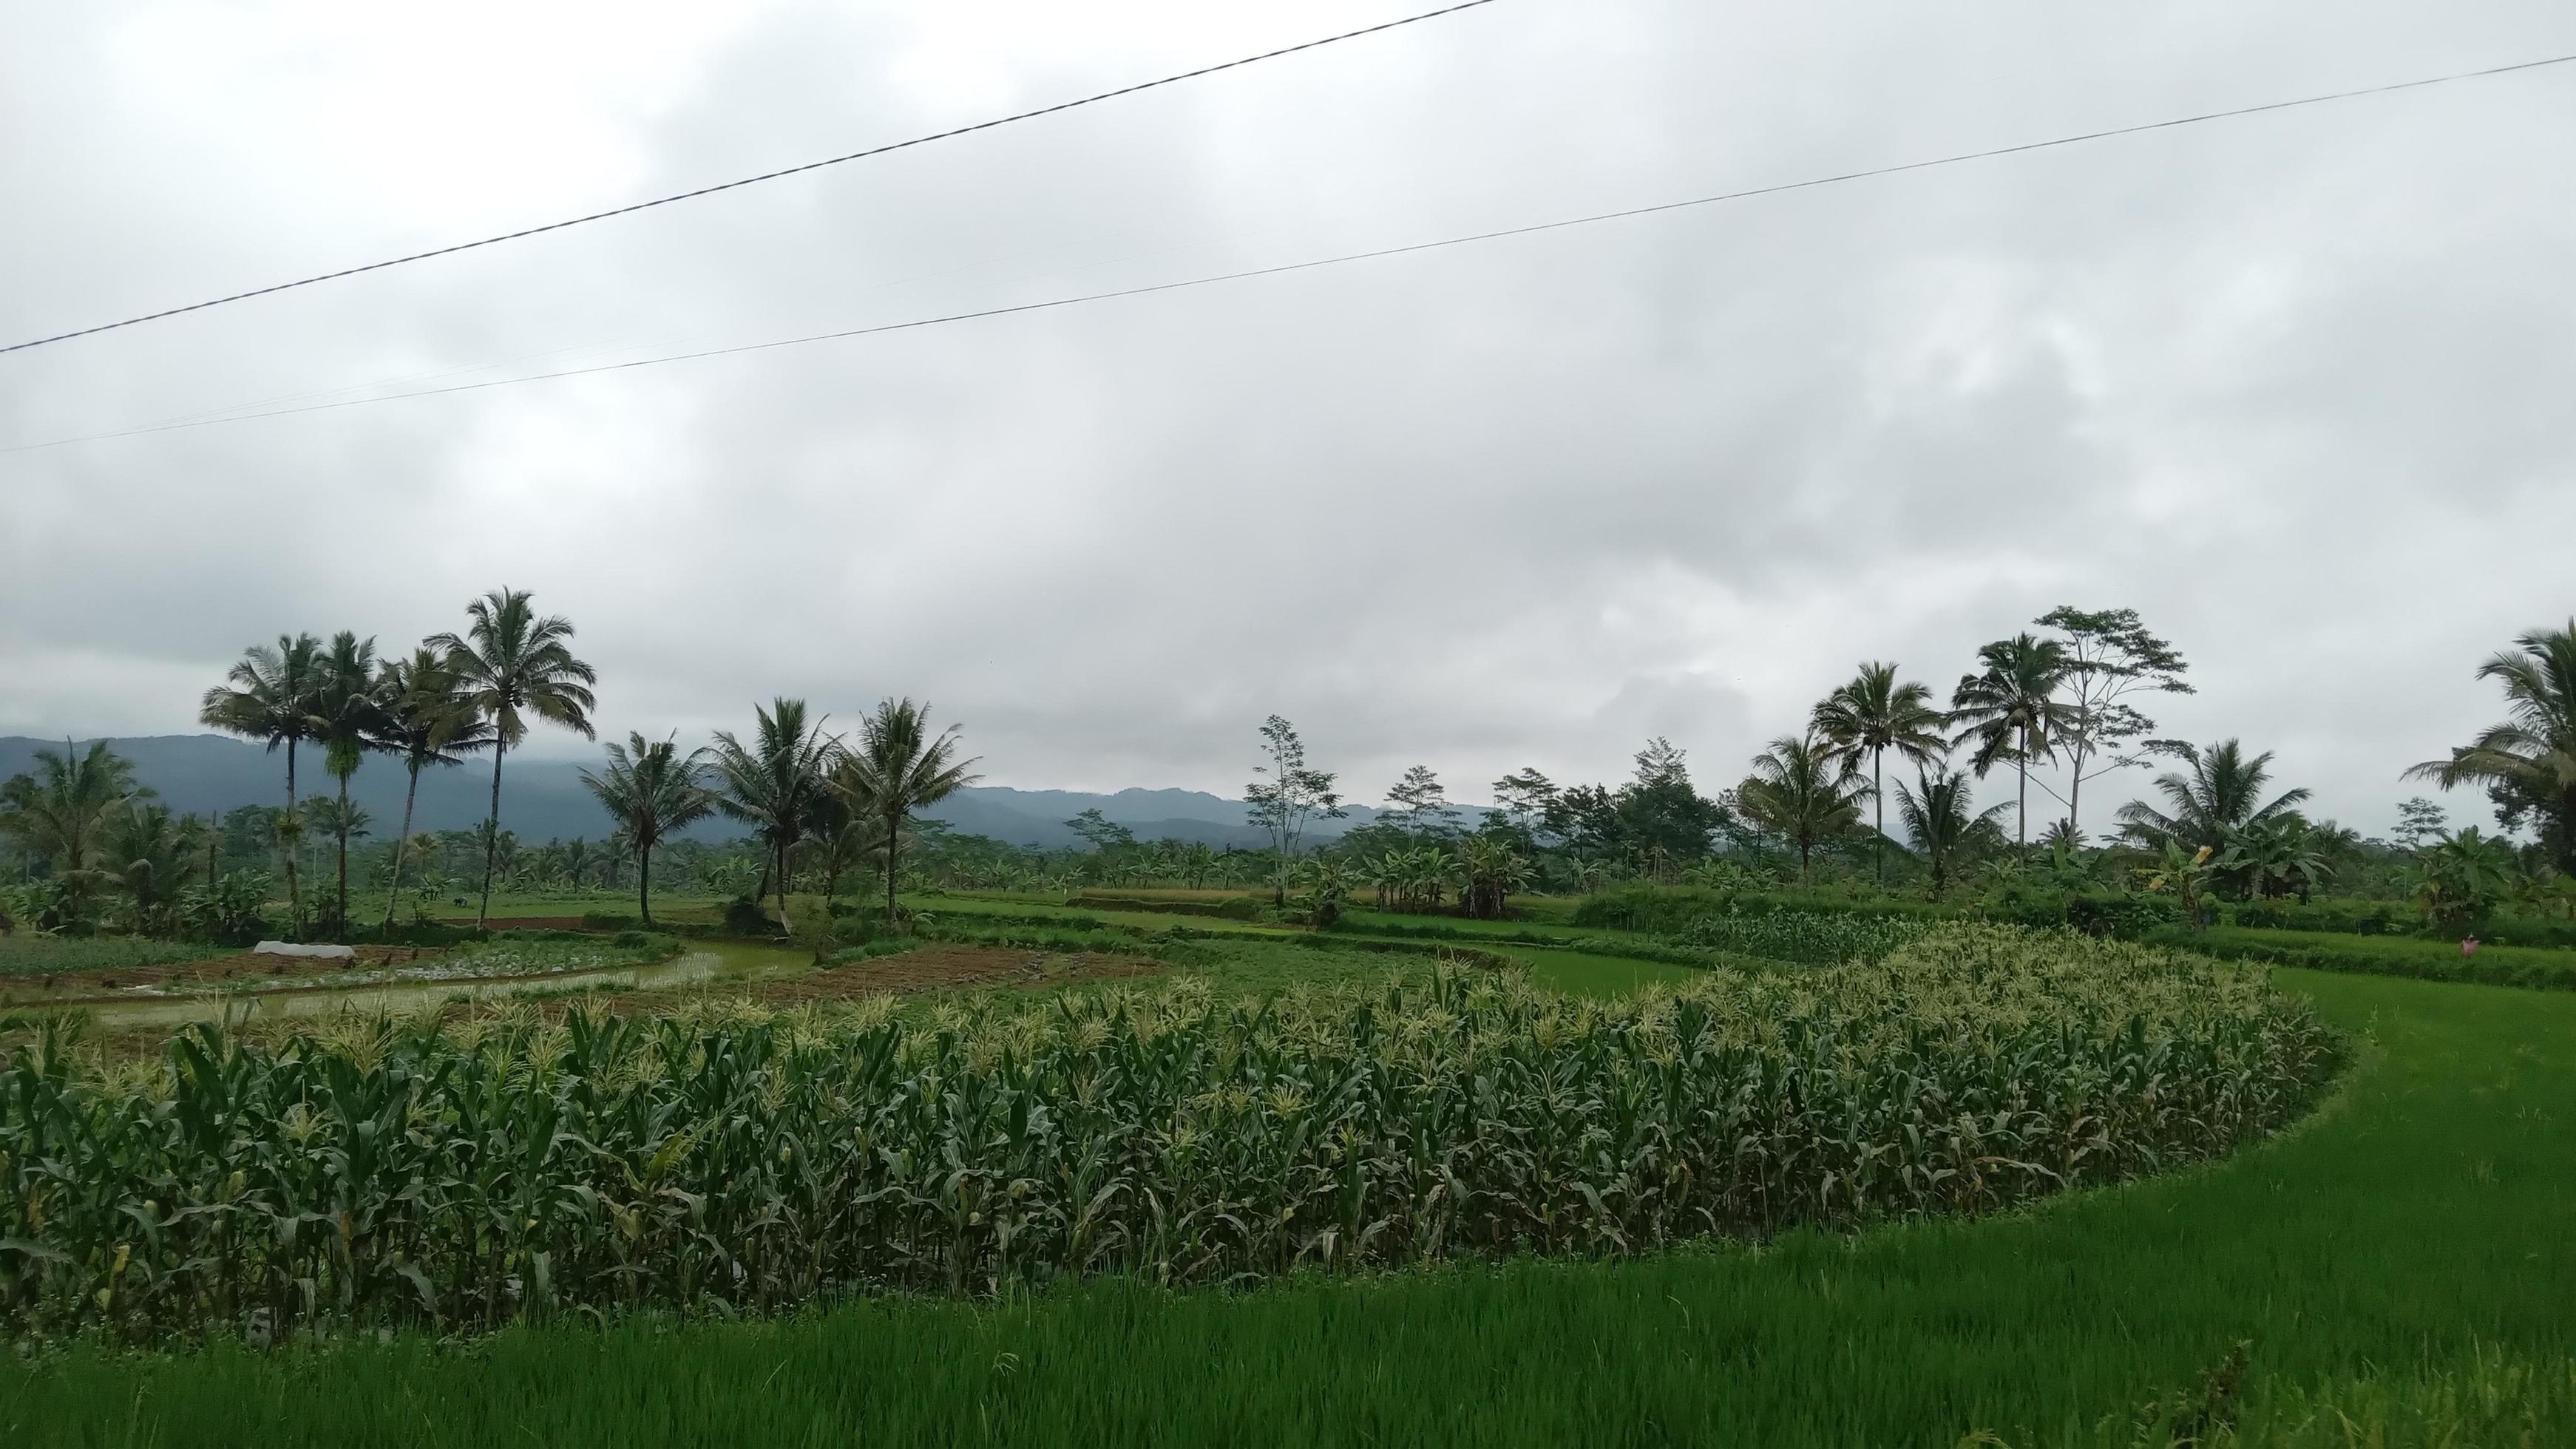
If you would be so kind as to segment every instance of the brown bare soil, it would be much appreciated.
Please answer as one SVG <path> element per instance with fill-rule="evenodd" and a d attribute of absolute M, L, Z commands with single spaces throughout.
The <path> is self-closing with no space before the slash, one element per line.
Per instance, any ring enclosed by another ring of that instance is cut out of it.
<path fill-rule="evenodd" d="M 151 986 L 165 990 L 212 989 L 233 981 L 300 981 L 310 978 L 328 978 L 349 970 L 374 970 L 407 965 L 442 954 L 436 947 L 356 946 L 354 958 L 348 961 L 262 955 L 252 952 L 148 967 L 76 972 L 13 979 L 0 989 L 0 998 L 18 1004 L 65 1003 L 114 995 L 136 987 Z"/>

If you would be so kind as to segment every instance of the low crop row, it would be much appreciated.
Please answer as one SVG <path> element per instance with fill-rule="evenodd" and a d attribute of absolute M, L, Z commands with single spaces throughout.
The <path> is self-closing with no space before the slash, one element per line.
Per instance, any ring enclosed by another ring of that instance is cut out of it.
<path fill-rule="evenodd" d="M 207 1028 L 175 1041 L 162 1065 L 102 1078 L 50 1040 L 0 1064 L 0 1322 L 133 1337 L 410 1323 L 454 1328 L 647 1307 L 746 1313 L 886 1289 L 973 1293 L 1088 1274 L 1219 1284 L 1485 1253 L 1629 1253 L 1684 1239 L 1994 1209 L 2225 1152 L 2305 1111 L 2338 1067 L 2339 1039 L 2252 968 L 2114 943 L 1956 927 L 1867 964 L 1793 974 L 1719 971 L 1612 1003 L 1563 997 L 1493 970 L 1221 1000 L 1202 977 L 1033 998 L 997 993 L 901 1015 L 883 998 L 838 1015 L 711 1007 L 677 1018 L 347 1023 L 270 1048 Z"/>
<path fill-rule="evenodd" d="M 2471 954 L 2456 942 L 2414 938 L 2213 926 L 2196 933 L 2172 927 L 2153 938 L 2162 943 L 2223 958 L 2324 970 L 2539 989 L 2576 990 L 2576 950 L 2482 944 Z"/>
<path fill-rule="evenodd" d="M 1824 964 L 1878 960 L 1938 927 L 1924 920 L 1902 916 L 1784 910 L 1750 913 L 1731 910 L 1692 919 L 1676 938 L 1692 947 L 1793 962 Z"/>

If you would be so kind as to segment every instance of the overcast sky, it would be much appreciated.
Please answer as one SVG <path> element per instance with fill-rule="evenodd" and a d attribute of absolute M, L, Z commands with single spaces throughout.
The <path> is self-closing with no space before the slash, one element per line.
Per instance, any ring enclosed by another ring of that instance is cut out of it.
<path fill-rule="evenodd" d="M 1946 695 L 1977 647 L 2057 604 L 2133 606 L 2186 653 L 2201 692 L 2158 711 L 2166 734 L 2244 737 L 2348 824 L 2387 827 L 2405 767 L 2499 714 L 2473 667 L 2519 631 L 2576 613 L 2576 65 L 1291 276 L 735 357 L 0 454 L 0 733 L 177 733 L 241 647 L 284 630 L 352 627 L 404 646 L 503 582 L 570 616 L 600 673 L 603 732 L 742 727 L 756 698 L 798 693 L 845 720 L 889 692 L 930 698 L 1008 785 L 1241 788 L 1261 716 L 1284 712 L 1361 800 L 1423 761 L 1472 799 L 1508 768 L 1615 779 L 1646 735 L 1669 734 L 1713 790 L 1863 658 L 1892 658 Z M 1303 259 L 2575 51 L 2576 13 L 2559 0 L 1760 5 L 1691 0 L 1505 0 L 1464 14 L 1108 104 L 559 234 L 0 358 L 0 447 L 285 400 L 323 401 L 907 319 Z M 454 4 L 431 11 L 327 3 L 0 5 L 0 341 L 13 341 L 918 134 L 1408 13 L 1407 3 Z"/>

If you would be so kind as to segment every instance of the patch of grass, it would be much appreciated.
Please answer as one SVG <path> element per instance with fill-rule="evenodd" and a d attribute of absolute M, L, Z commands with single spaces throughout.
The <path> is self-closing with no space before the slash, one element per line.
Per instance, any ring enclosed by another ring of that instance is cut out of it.
<path fill-rule="evenodd" d="M 42 935 L 26 929 L 0 936 L 0 976 L 35 976 L 69 972 L 131 970 L 231 955 L 241 949 L 200 942 L 171 941 L 137 937 L 66 937 Z"/>
<path fill-rule="evenodd" d="M 1376 1445 L 1738 1444 L 1772 1446 L 2136 1445 L 2136 1406 L 2201 1385 L 2246 1341 L 2245 1443 L 2347 1443 L 2296 1419 L 2297 1396 L 2385 1417 L 2394 1444 L 2569 1443 L 2564 1364 L 2576 1345 L 2576 1056 L 2576 998 L 2387 979 L 2286 972 L 2333 1020 L 2376 1039 L 2379 1058 L 2318 1121 L 2207 1170 L 2076 1196 L 1996 1220 L 1920 1222 L 1848 1238 L 1816 1234 L 1618 1262 L 1519 1262 L 1232 1293 L 1105 1283 L 979 1305 L 879 1300 L 765 1325 L 655 1321 L 518 1329 L 462 1347 L 415 1336 L 266 1355 L 234 1347 L 137 1357 L 83 1346 L 0 1364 L 0 1440 L 16 1445 L 270 1446 L 703 1443 Z M 2439 1438 L 2404 1423 L 2492 1422 L 2442 1408 L 2442 1394 L 2524 1397 L 2539 1432 Z M 2529 1392 L 2462 1373 L 2484 1352 L 2532 1378 Z"/>
<path fill-rule="evenodd" d="M 2212 926 L 2196 934 L 2173 928 L 2154 937 L 2166 945 L 2197 950 L 2226 959 L 2244 959 L 2312 969 L 2551 990 L 2576 990 L 2576 951 L 2546 948 L 2482 945 L 2473 956 L 2464 956 L 2458 943 L 2418 938 Z"/>

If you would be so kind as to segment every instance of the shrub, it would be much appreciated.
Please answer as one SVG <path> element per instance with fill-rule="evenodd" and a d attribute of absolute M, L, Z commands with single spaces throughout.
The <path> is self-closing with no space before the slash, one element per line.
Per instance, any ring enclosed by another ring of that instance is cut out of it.
<path fill-rule="evenodd" d="M 651 943 L 651 935 L 640 929 L 630 929 L 618 930 L 612 937 L 612 944 L 621 948 L 641 948 Z"/>
<path fill-rule="evenodd" d="M 598 910 L 585 912 L 579 919 L 584 930 L 613 932 L 639 927 L 641 918 L 632 913 Z"/>
<path fill-rule="evenodd" d="M 759 904 L 746 897 L 737 897 L 726 904 L 723 920 L 723 932 L 728 935 L 752 937 L 767 937 L 779 934 L 779 928 Z"/>
<path fill-rule="evenodd" d="M 391 1023 L 263 1048 L 206 1025 L 173 1042 L 160 1080 L 90 1078 L 49 1046 L 14 1051 L 0 1071 L 0 1314 L 38 1334 L 96 1329 L 136 1338 L 220 1328 L 417 1324 L 466 1329 L 579 1310 L 779 1311 L 826 1296 L 885 1289 L 971 1292 L 1106 1273 L 1203 1284 L 1510 1253 L 1625 1254 L 1710 1235 L 1754 1237 L 1924 1214 L 1985 1212 L 2226 1152 L 2304 1113 L 2337 1069 L 2341 1045 L 2302 1002 L 2269 992 L 2258 969 L 2118 944 L 1969 926 L 1933 934 L 1875 964 L 1798 975 L 1722 972 L 1606 1005 L 1543 993 L 1516 974 L 1439 972 L 1430 985 L 1314 988 L 1256 1001 L 1221 999 L 1202 982 L 965 999 L 918 1027 L 880 1001 L 835 1019 L 514 1018 L 475 1032 Z"/>

